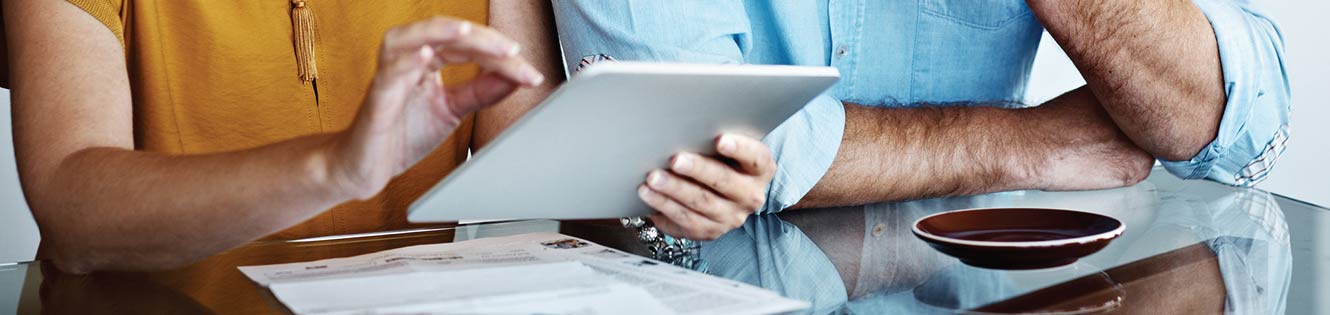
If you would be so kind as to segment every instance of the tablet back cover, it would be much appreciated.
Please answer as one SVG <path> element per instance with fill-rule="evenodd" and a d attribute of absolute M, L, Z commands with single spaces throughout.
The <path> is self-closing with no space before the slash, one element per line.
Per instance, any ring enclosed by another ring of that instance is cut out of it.
<path fill-rule="evenodd" d="M 716 136 L 729 131 L 761 138 L 834 84 L 839 76 L 835 68 L 783 66 L 621 63 L 596 64 L 563 85 L 542 104 L 534 108 L 413 204 L 408 217 L 411 222 L 434 222 L 485 219 L 574 219 L 611 218 L 649 214 L 650 208 L 637 197 L 636 189 L 651 169 L 666 167 L 669 156 L 682 151 L 714 154 L 712 144 Z"/>

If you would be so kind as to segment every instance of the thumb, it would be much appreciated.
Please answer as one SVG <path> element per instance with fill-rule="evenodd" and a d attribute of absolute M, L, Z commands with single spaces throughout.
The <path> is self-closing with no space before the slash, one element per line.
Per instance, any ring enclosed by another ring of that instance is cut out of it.
<path fill-rule="evenodd" d="M 498 73 L 492 72 L 487 72 L 470 81 L 447 89 L 447 96 L 449 101 L 445 104 L 460 117 L 498 102 L 502 100 L 516 90 L 518 85 Z"/>

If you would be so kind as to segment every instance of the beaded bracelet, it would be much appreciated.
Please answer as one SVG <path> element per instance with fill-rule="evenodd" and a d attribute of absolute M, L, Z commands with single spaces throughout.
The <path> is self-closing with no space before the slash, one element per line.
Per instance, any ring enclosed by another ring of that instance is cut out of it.
<path fill-rule="evenodd" d="M 619 219 L 626 229 L 635 229 L 640 242 L 647 245 L 653 259 L 701 272 L 706 272 L 706 263 L 700 259 L 700 243 L 687 239 L 673 237 L 660 232 L 652 223 L 641 217 L 628 217 Z"/>

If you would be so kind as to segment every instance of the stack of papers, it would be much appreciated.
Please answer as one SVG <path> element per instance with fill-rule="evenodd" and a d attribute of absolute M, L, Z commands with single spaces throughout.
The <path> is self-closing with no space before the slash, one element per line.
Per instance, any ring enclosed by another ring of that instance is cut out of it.
<path fill-rule="evenodd" d="M 746 284 L 685 269 L 557 233 L 534 233 L 505 237 L 487 238 L 454 243 L 413 246 L 357 256 L 298 263 L 239 267 L 240 271 L 260 285 L 266 287 L 292 312 L 304 314 L 373 314 L 396 313 L 475 314 L 767 314 L 791 312 L 807 308 L 808 303 L 782 297 L 773 292 Z"/>

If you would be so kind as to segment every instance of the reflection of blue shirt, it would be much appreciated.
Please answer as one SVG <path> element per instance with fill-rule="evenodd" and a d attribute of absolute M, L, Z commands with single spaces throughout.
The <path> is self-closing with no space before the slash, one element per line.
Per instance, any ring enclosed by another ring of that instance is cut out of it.
<path fill-rule="evenodd" d="M 813 65 L 838 67 L 843 77 L 830 93 L 819 98 L 766 137 L 779 165 L 763 212 L 776 212 L 799 201 L 829 168 L 842 138 L 845 113 L 840 101 L 887 107 L 926 103 L 982 102 L 1021 105 L 1043 28 L 1022 0 L 969 1 L 965 0 L 876 1 L 862 0 L 739 1 L 561 1 L 554 1 L 554 10 L 566 64 L 574 68 L 582 61 L 608 56 L 621 60 Z M 1249 185 L 1263 178 L 1286 139 L 1289 93 L 1281 59 L 1283 43 L 1275 25 L 1243 0 L 1194 0 L 1210 20 L 1218 38 L 1228 102 L 1216 140 L 1189 161 L 1163 161 L 1170 172 L 1186 179 L 1208 178 L 1231 185 Z"/>

